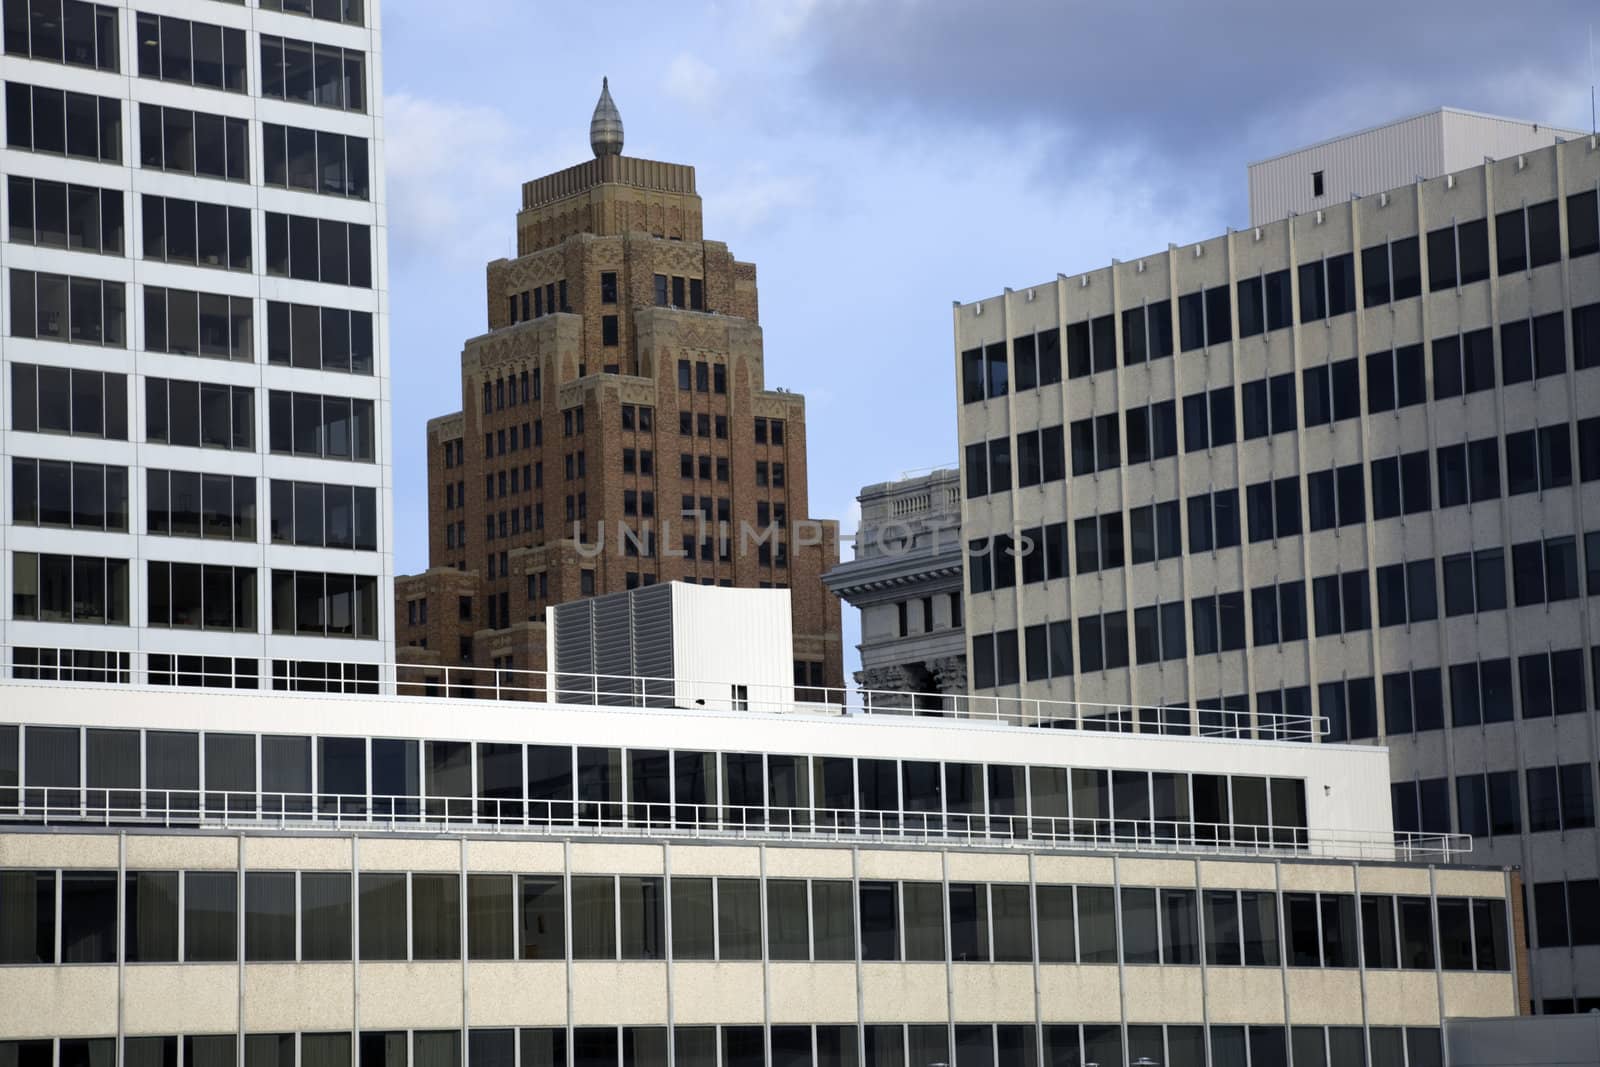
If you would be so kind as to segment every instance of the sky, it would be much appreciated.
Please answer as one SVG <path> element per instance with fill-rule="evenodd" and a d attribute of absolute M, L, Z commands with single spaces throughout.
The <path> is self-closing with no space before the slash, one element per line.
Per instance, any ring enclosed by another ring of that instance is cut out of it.
<path fill-rule="evenodd" d="M 384 0 L 382 15 L 398 573 L 427 566 L 425 420 L 460 408 L 459 358 L 463 342 L 486 328 L 485 263 L 512 254 L 521 182 L 589 159 L 588 122 L 605 75 L 624 121 L 627 155 L 695 165 L 706 234 L 757 266 L 768 384 L 806 395 L 811 512 L 854 530 L 860 486 L 956 462 L 951 302 L 976 300 L 1247 225 L 1246 164 L 1304 144 L 1444 105 L 1590 129 L 1593 1 L 1355 0 L 1320 6 L 1289 0 L 1095 0 L 694 0 L 677 4 L 527 0 Z M 847 673 L 857 665 L 855 612 L 846 607 Z"/>

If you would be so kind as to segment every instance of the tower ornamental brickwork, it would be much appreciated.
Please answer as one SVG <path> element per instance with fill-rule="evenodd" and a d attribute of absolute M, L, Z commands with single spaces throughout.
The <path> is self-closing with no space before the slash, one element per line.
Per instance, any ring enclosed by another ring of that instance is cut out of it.
<path fill-rule="evenodd" d="M 820 576 L 838 561 L 838 523 L 808 517 L 804 397 L 767 386 L 754 264 L 737 261 L 724 243 L 704 239 L 693 167 L 623 156 L 621 118 L 606 86 L 590 126 L 594 159 L 526 183 L 517 220 L 517 258 L 493 260 L 486 269 L 488 332 L 467 341 L 461 356 L 462 408 L 428 422 L 429 570 L 395 580 L 399 655 L 416 685 L 489 684 L 494 670 L 542 670 L 546 655 L 544 609 L 566 600 L 672 580 L 740 587 L 787 587 L 792 590 L 795 682 L 810 691 L 842 685 L 840 607 Z"/>

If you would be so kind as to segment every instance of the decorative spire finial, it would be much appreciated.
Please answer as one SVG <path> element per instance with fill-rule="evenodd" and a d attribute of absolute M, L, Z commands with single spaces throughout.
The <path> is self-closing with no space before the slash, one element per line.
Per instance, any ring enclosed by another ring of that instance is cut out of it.
<path fill-rule="evenodd" d="M 608 78 L 603 77 L 602 90 L 591 121 L 591 146 L 596 157 L 608 155 L 620 155 L 623 147 L 623 126 L 620 114 L 609 92 Z"/>

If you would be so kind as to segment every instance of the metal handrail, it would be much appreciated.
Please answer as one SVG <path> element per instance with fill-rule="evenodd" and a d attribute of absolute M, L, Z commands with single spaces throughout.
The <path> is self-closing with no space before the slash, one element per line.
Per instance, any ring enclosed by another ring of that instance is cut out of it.
<path fill-rule="evenodd" d="M 15 681 L 150 688 L 225 688 L 240 692 L 387 696 L 523 702 L 589 707 L 697 710 L 790 714 L 925 716 L 1017 726 L 1227 739 L 1309 742 L 1328 735 L 1329 721 L 1325 716 L 972 694 L 925 693 L 765 683 L 383 661 L 354 661 L 339 665 L 341 677 L 284 679 L 235 670 L 235 659 L 211 653 L 184 653 L 144 650 L 62 649 L 74 662 L 43 665 L 18 661 L 17 652 L 36 653 L 39 648 L 6 644 L 4 675 Z M 171 659 L 172 667 L 157 669 L 150 664 L 155 655 Z M 376 678 L 344 677 L 357 667 Z M 178 659 L 193 659 L 196 669 L 180 669 Z"/>
<path fill-rule="evenodd" d="M 1281 825 L 1229 824 L 1150 816 L 1090 817 L 633 801 L 255 791 L 122 789 L 30 786 L 0 789 L 0 822 L 25 825 L 338 831 L 367 830 L 410 832 L 674 837 L 695 839 L 872 841 L 1008 848 L 1060 847 L 1077 850 L 1277 856 L 1317 856 L 1346 859 L 1450 862 L 1472 852 L 1472 837 L 1463 834 L 1345 830 Z"/>

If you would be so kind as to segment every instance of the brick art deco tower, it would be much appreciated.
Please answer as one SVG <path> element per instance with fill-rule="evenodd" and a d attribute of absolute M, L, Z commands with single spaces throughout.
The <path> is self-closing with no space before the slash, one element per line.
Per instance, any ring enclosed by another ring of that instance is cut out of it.
<path fill-rule="evenodd" d="M 544 609 L 571 599 L 669 580 L 792 590 L 795 682 L 809 687 L 842 685 L 839 603 L 819 579 L 838 559 L 838 524 L 808 518 L 804 397 L 766 384 L 754 264 L 736 261 L 725 244 L 704 239 L 693 167 L 622 156 L 622 122 L 606 87 L 590 124 L 595 159 L 526 183 L 517 220 L 518 258 L 494 260 L 487 267 L 488 332 L 467 341 L 461 357 L 462 409 L 428 422 L 430 570 L 395 580 L 401 661 L 426 666 L 543 669 L 546 649 Z"/>

